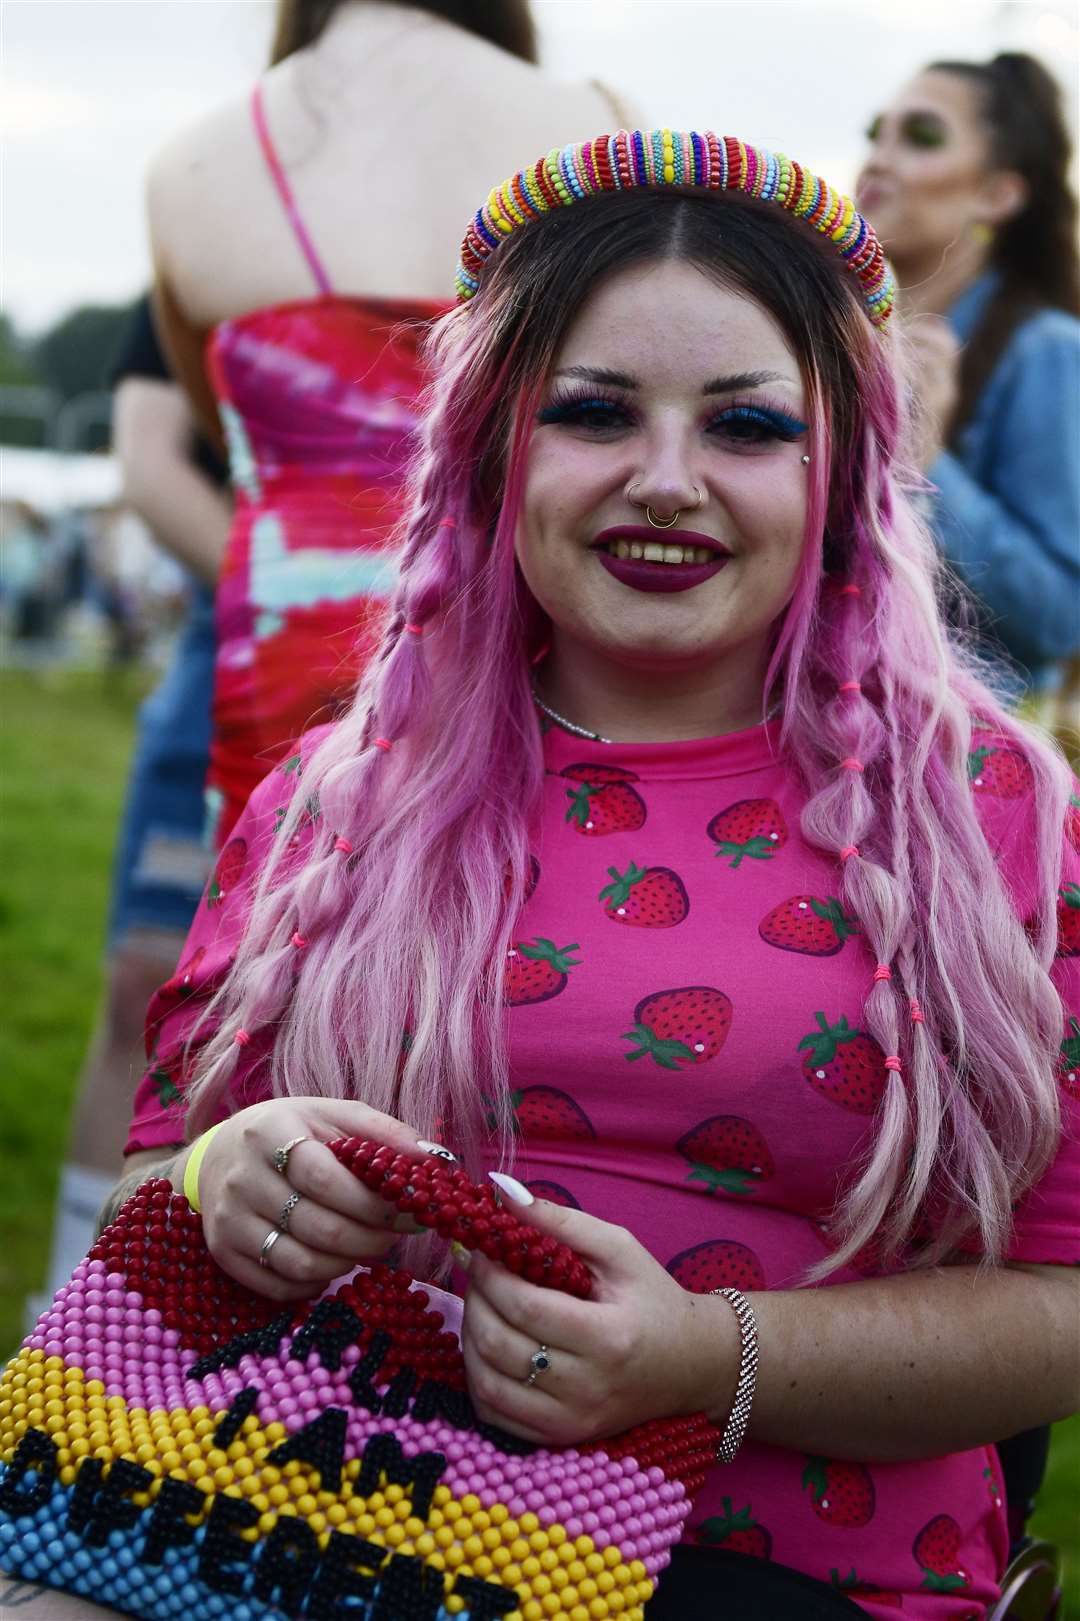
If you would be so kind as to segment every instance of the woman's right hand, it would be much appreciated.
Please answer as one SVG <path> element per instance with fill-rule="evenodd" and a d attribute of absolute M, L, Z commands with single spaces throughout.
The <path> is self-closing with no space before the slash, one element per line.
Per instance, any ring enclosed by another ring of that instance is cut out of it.
<path fill-rule="evenodd" d="M 312 1297 L 336 1277 L 384 1258 L 403 1233 L 421 1231 L 412 1220 L 372 1193 L 337 1160 L 326 1144 L 339 1136 L 361 1136 L 405 1152 L 416 1152 L 417 1134 L 394 1118 L 356 1102 L 319 1099 L 274 1099 L 245 1108 L 224 1122 L 206 1148 L 199 1170 L 199 1200 L 207 1245 L 216 1262 L 237 1281 L 273 1299 L 288 1300 Z M 263 1242 L 275 1227 L 292 1192 L 302 1196 L 291 1210 L 288 1231 L 276 1240 L 264 1266 L 258 1260 Z M 274 1151 L 302 1137 L 289 1154 L 286 1177 L 273 1168 Z M 175 1191 L 182 1192 L 187 1152 L 176 1161 L 171 1175 Z"/>

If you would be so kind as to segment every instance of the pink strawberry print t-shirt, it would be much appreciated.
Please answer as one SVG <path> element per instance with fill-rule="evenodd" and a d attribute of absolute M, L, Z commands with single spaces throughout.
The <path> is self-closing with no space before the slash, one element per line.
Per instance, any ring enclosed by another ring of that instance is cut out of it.
<path fill-rule="evenodd" d="M 520 1137 L 517 1171 L 537 1194 L 627 1226 L 685 1288 L 701 1292 L 732 1284 L 749 1291 L 792 1288 L 830 1246 L 825 1224 L 840 1179 L 866 1150 L 885 1077 L 882 1053 L 858 1025 L 875 960 L 837 898 L 837 865 L 799 836 L 803 790 L 775 749 L 777 729 L 761 727 L 717 739 L 669 744 L 599 746 L 554 729 L 545 738 L 547 773 L 543 815 L 533 841 L 532 886 L 505 970 L 514 1106 Z M 733 1465 L 716 1467 L 696 1501 L 688 1540 L 779 1561 L 844 1590 L 871 1615 L 937 1621 L 982 1617 L 996 1597 L 1008 1547 L 998 1459 L 992 1446 L 916 1463 L 845 1462 L 747 1442 Z M 244 922 L 250 884 L 300 775 L 292 762 L 261 785 L 233 834 L 174 977 L 150 1005 L 152 1061 L 140 1085 L 128 1149 L 176 1142 L 182 1135 L 185 1039 L 207 993 L 218 984 Z M 1059 1076 L 1067 1124 L 1056 1163 L 1017 1211 L 1012 1260 L 1080 1265 L 1080 817 L 1073 812 L 1059 901 L 1060 953 L 1054 969 L 1065 1007 Z M 984 828 L 1023 918 L 1033 908 L 1031 775 L 1023 758 L 983 734 L 972 757 L 972 787 Z M 258 1069 L 266 1044 L 252 1040 L 234 1082 L 236 1108 L 264 1096 Z M 832 1281 L 879 1275 L 872 1245 Z"/>

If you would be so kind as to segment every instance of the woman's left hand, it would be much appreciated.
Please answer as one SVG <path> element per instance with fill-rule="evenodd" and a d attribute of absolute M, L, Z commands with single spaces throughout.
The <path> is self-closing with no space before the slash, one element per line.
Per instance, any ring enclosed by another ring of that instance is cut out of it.
<path fill-rule="evenodd" d="M 570 1245 L 589 1266 L 595 1283 L 588 1301 L 534 1285 L 474 1252 L 469 1268 L 462 1334 L 470 1394 L 481 1418 L 524 1438 L 544 1444 L 570 1445 L 613 1434 L 653 1418 L 694 1411 L 726 1412 L 733 1395 L 739 1356 L 737 1323 L 728 1303 L 685 1292 L 628 1231 L 580 1212 L 539 1201 L 515 1211 L 524 1221 Z M 532 1356 L 544 1345 L 551 1363 L 528 1385 Z"/>

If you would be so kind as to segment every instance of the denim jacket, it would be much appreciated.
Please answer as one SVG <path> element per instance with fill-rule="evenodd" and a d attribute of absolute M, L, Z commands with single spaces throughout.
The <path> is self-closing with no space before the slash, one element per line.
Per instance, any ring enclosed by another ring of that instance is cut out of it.
<path fill-rule="evenodd" d="M 929 518 L 944 552 L 959 575 L 986 607 L 996 635 L 1014 665 L 1026 668 L 1036 688 L 1048 684 L 1054 662 L 1080 653 L 1080 321 L 1060 310 L 1037 310 L 1017 328 L 992 372 L 961 435 L 958 451 L 941 453 L 927 474 L 936 489 Z M 956 299 L 947 317 L 962 344 L 971 336 L 998 281 L 993 272 L 982 275 Z"/>

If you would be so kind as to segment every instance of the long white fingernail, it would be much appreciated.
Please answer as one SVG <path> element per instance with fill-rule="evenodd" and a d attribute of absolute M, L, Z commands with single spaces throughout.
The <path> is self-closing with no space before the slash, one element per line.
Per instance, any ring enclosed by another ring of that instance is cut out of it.
<path fill-rule="evenodd" d="M 425 1141 L 418 1141 L 416 1147 L 423 1152 L 435 1155 L 445 1160 L 456 1162 L 456 1156 L 443 1145 Z"/>
<path fill-rule="evenodd" d="M 522 1205 L 530 1205 L 535 1202 L 534 1196 L 527 1186 L 515 1178 L 504 1173 L 498 1172 L 489 1172 L 488 1177 L 509 1199 Z"/>
<path fill-rule="evenodd" d="M 451 1242 L 450 1249 L 458 1265 L 464 1270 L 468 1270 L 472 1261 L 472 1253 L 456 1240 Z"/>

